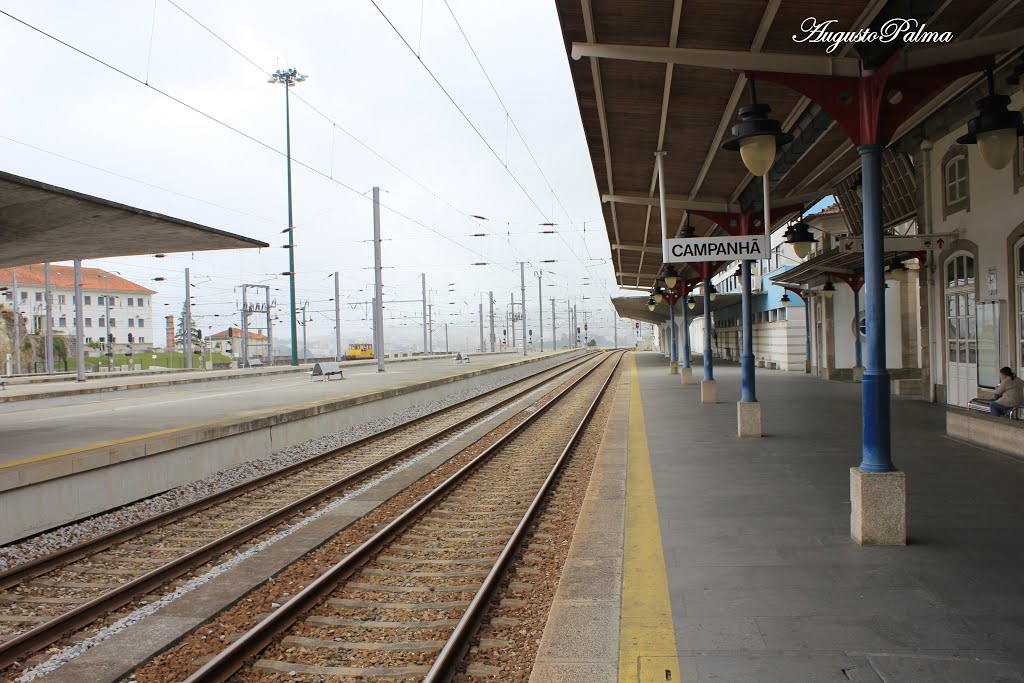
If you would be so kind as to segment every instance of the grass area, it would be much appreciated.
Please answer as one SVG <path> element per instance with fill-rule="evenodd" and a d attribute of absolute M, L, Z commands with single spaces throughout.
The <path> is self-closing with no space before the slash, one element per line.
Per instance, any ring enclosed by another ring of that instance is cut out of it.
<path fill-rule="evenodd" d="M 136 369 L 147 369 L 153 366 L 168 368 L 184 368 L 184 358 L 181 352 L 154 351 L 150 352 L 136 352 L 133 357 Z M 106 356 L 86 358 L 86 364 L 91 369 L 98 365 L 107 366 L 108 360 Z M 114 354 L 114 366 L 129 366 L 129 358 L 123 354 Z M 229 355 L 218 353 L 213 353 L 213 363 L 228 363 L 232 360 Z M 77 366 L 75 358 L 68 358 L 68 368 L 74 370 Z M 201 367 L 197 354 L 194 358 L 194 367 Z M 209 364 L 209 353 L 206 357 Z"/>

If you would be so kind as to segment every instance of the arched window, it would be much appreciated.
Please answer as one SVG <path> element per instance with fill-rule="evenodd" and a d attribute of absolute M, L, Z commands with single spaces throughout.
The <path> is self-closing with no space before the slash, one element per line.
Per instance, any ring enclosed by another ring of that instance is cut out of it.
<path fill-rule="evenodd" d="M 943 203 L 943 218 L 963 210 L 970 211 L 969 167 L 967 149 L 962 145 L 952 145 L 941 160 L 943 187 L 942 191 Z"/>
<path fill-rule="evenodd" d="M 977 346 L 975 257 L 970 253 L 958 252 L 949 257 L 944 265 L 946 341 L 947 349 L 947 403 L 964 405 L 977 394 Z"/>

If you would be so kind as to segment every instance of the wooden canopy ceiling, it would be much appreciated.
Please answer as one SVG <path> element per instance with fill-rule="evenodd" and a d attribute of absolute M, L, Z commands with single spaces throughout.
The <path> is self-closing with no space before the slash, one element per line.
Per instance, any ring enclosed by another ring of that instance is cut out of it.
<path fill-rule="evenodd" d="M 741 72 L 676 64 L 589 57 L 568 59 L 598 188 L 601 194 L 629 198 L 629 202 L 605 201 L 602 207 L 619 285 L 647 287 L 654 284 L 662 268 L 656 151 L 665 150 L 665 191 L 671 199 L 707 202 L 746 210 L 761 206 L 761 183 L 747 172 L 738 154 L 720 151 L 719 146 L 737 120 L 736 109 L 749 101 L 746 76 Z M 555 0 L 568 56 L 574 43 L 748 51 L 755 53 L 826 56 L 824 43 L 793 42 L 806 18 L 836 19 L 835 30 L 858 30 L 894 17 L 915 17 L 927 23 L 928 30 L 951 31 L 956 40 L 975 38 L 1024 26 L 1024 1 L 996 0 L 980 4 L 970 0 L 848 0 L 842 3 L 808 0 Z M 772 206 L 813 201 L 829 194 L 860 165 L 857 153 L 843 129 L 813 102 L 782 86 L 758 81 L 758 100 L 769 104 L 785 130 L 794 132 L 795 141 L 781 150 L 769 177 Z M 934 111 L 977 77 L 968 77 L 931 96 L 896 137 Z M 862 45 L 860 55 L 847 43 L 828 56 L 860 57 L 867 63 L 886 59 L 878 44 Z M 669 233 L 674 235 L 684 218 L 683 208 L 666 209 Z M 695 215 L 690 218 L 699 235 L 715 229 L 711 222 Z M 908 52 L 923 46 L 909 45 Z"/>

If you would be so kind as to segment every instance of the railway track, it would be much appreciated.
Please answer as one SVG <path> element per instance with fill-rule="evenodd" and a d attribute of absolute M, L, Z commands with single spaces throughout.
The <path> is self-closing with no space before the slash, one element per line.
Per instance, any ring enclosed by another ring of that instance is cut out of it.
<path fill-rule="evenodd" d="M 344 493 L 374 475 L 389 470 L 462 429 L 500 413 L 505 408 L 557 378 L 571 375 L 592 361 L 592 356 L 576 357 L 487 392 L 282 469 L 16 567 L 0 575 L 0 626 L 26 629 L 5 634 L 0 645 L 0 670 L 149 592 L 286 522 L 289 518 Z"/>
<path fill-rule="evenodd" d="M 231 680 L 420 680 L 432 683 L 452 680 L 494 592 L 502 582 L 530 526 L 606 390 L 623 354 L 617 353 L 596 364 L 540 408 L 291 598 L 192 674 L 185 683 L 208 683 Z"/>

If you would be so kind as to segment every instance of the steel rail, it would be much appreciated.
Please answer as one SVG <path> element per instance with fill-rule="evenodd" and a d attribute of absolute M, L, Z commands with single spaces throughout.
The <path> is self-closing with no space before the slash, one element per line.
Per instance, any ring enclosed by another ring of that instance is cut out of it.
<path fill-rule="evenodd" d="M 600 361 L 557 394 L 553 398 L 411 506 L 371 537 L 310 583 L 277 609 L 219 653 L 186 679 L 184 683 L 212 683 L 226 681 L 244 666 L 245 662 L 267 647 L 282 632 L 290 627 L 305 613 L 317 605 L 362 566 L 380 547 L 410 526 L 419 515 L 437 502 L 529 426 L 556 405 L 583 381 L 605 363 Z"/>
<path fill-rule="evenodd" d="M 363 447 L 427 420 L 432 419 L 459 408 L 469 403 L 507 389 L 517 383 L 526 382 L 542 374 L 574 362 L 581 365 L 588 356 L 577 356 L 505 385 L 500 386 L 433 412 L 420 416 L 349 443 L 324 453 L 265 474 L 131 524 L 16 566 L 0 574 L 0 591 L 27 579 L 51 571 L 55 568 L 99 551 L 144 532 L 170 523 L 273 481 L 333 458 L 348 451 Z"/>
<path fill-rule="evenodd" d="M 456 675 L 458 666 L 469 647 L 471 639 L 476 632 L 480 621 L 494 592 L 523 541 L 531 524 L 573 449 L 577 444 L 606 391 L 624 354 L 620 353 L 611 371 L 536 495 L 469 605 L 424 678 L 422 683 L 449 683 Z"/>
<path fill-rule="evenodd" d="M 52 644 L 69 632 L 87 625 L 103 614 L 129 603 L 139 595 L 147 593 L 272 527 L 303 509 L 318 503 L 357 481 L 387 467 L 402 458 L 492 412 L 499 410 L 538 388 L 542 382 L 530 386 L 508 397 L 352 473 L 204 545 L 10 639 L 0 643 L 0 669 L 6 668 L 25 655 Z M 121 542 L 205 509 L 277 479 L 282 478 L 311 465 L 371 443 L 381 438 L 515 385 L 560 368 L 566 373 L 592 359 L 592 353 L 582 357 L 578 356 L 508 384 L 345 445 L 332 451 L 270 473 L 116 531 L 69 548 L 70 557 L 60 554 L 49 555 L 0 575 L 0 590 L 15 585 Z"/>

